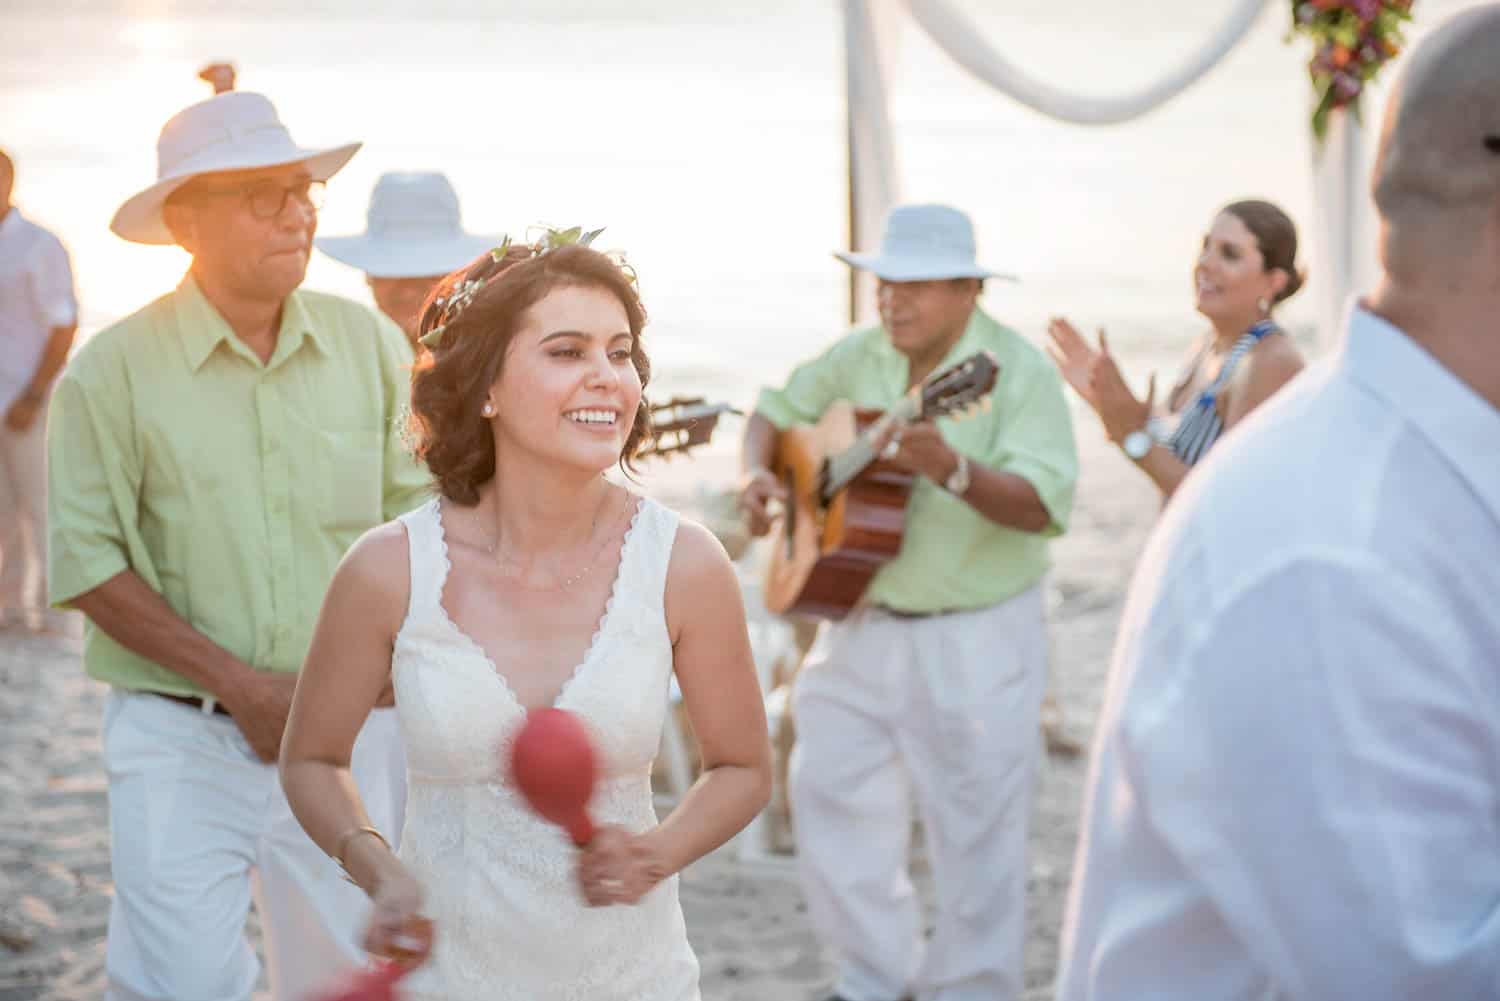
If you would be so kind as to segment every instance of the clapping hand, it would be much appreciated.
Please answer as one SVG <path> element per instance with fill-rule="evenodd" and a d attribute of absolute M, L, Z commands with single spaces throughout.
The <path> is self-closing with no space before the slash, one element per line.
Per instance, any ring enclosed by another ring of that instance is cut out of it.
<path fill-rule="evenodd" d="M 1048 331 L 1051 341 L 1047 350 L 1063 377 L 1099 416 L 1109 437 L 1118 444 L 1133 431 L 1143 429 L 1154 411 L 1156 391 L 1155 374 L 1151 374 L 1145 400 L 1137 399 L 1127 385 L 1109 348 L 1105 332 L 1101 329 L 1098 334 L 1098 350 L 1094 349 L 1067 320 L 1059 317 L 1049 322 Z"/>
<path fill-rule="evenodd" d="M 1049 321 L 1047 331 L 1051 342 L 1046 345 L 1046 350 L 1065 380 L 1093 409 L 1097 409 L 1091 383 L 1092 373 L 1100 353 L 1093 349 L 1078 330 L 1065 318 L 1055 317 Z M 1100 335 L 1102 341 L 1103 333 L 1101 328 Z"/>
<path fill-rule="evenodd" d="M 213 86 L 215 95 L 233 90 L 236 82 L 236 72 L 234 66 L 228 63 L 217 62 L 206 65 L 199 70 L 197 77 Z"/>

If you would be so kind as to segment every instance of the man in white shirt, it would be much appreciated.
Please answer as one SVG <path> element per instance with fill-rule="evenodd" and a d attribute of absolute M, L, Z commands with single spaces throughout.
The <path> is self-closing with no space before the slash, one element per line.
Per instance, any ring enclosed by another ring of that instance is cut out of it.
<path fill-rule="evenodd" d="M 76 328 L 77 310 L 68 255 L 61 242 L 52 233 L 24 218 L 11 203 L 14 177 L 13 161 L 0 151 L 0 416 L 0 582 L 0 626 L 23 625 L 38 630 L 46 624 L 45 549 L 46 473 L 45 456 L 45 410 L 50 386 L 65 364 Z"/>
<path fill-rule="evenodd" d="M 1058 995 L 1061 1001 L 1141 999 L 1447 1000 L 1500 998 L 1500 6 L 1490 3 L 1446 23 L 1414 51 L 1389 106 L 1373 188 L 1382 221 L 1382 279 L 1369 299 L 1352 307 L 1344 340 L 1334 354 L 1292 383 L 1223 444 L 1170 506 L 1143 559 L 1126 608 L 1095 756 L 1063 942 Z"/>

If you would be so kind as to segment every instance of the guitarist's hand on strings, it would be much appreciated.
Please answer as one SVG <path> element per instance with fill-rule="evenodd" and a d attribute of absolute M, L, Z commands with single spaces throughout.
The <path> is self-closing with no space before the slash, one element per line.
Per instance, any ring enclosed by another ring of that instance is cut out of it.
<path fill-rule="evenodd" d="M 879 442 L 878 451 L 881 460 L 904 472 L 923 476 L 937 484 L 944 484 L 958 467 L 958 454 L 949 446 L 936 425 L 929 420 L 890 429 Z"/>
<path fill-rule="evenodd" d="M 740 485 L 739 505 L 745 513 L 748 529 L 752 535 L 758 537 L 767 534 L 770 530 L 774 519 L 770 507 L 771 500 L 786 501 L 786 488 L 769 469 L 759 468 L 746 473 Z"/>

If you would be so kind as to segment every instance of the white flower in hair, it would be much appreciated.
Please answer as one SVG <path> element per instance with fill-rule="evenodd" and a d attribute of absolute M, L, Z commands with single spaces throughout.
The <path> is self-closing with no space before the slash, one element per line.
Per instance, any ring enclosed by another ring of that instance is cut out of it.
<path fill-rule="evenodd" d="M 464 309 L 468 307 L 487 282 L 502 272 L 496 271 L 486 278 L 461 280 L 447 296 L 435 299 L 433 305 L 440 308 L 441 322 L 419 338 L 419 342 L 430 348 L 437 348 L 447 328 Z M 536 258 L 563 247 L 576 245 L 587 247 L 603 232 L 603 228 L 588 231 L 577 226 L 566 229 L 543 227 L 543 235 L 526 245 L 532 258 Z M 497 247 L 489 252 L 495 263 L 503 262 L 514 243 L 508 234 Z M 624 263 L 623 254 L 617 262 L 635 282 L 634 269 Z"/>

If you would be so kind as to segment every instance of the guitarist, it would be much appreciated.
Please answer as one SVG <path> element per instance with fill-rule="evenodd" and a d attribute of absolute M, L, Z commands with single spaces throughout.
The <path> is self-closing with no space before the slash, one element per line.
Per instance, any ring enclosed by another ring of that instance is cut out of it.
<path fill-rule="evenodd" d="M 1001 366 L 991 409 L 966 421 L 914 424 L 889 435 L 881 457 L 915 475 L 901 552 L 875 576 L 859 606 L 840 622 L 825 624 L 797 681 L 794 706 L 799 733 L 788 776 L 799 863 L 811 916 L 841 965 L 834 1001 L 994 1001 L 1022 996 L 1027 831 L 1039 745 L 1037 735 L 1047 652 L 1041 581 L 1048 567 L 1048 539 L 1065 530 L 1078 467 L 1070 418 L 1058 373 L 1041 351 L 977 307 L 984 278 L 998 276 L 975 265 L 972 225 L 965 214 L 941 205 L 907 205 L 890 212 L 880 253 L 835 255 L 878 276 L 881 325 L 854 331 L 793 371 L 783 388 L 763 390 L 745 430 L 741 500 L 752 534 L 763 535 L 772 527 L 768 503 L 785 495 L 771 469 L 780 429 L 815 420 L 836 400 L 886 410 L 927 376 L 978 351 L 989 351 Z M 924 944 L 923 919 L 907 873 L 912 793 L 922 818 L 938 896 L 935 932 Z"/>

